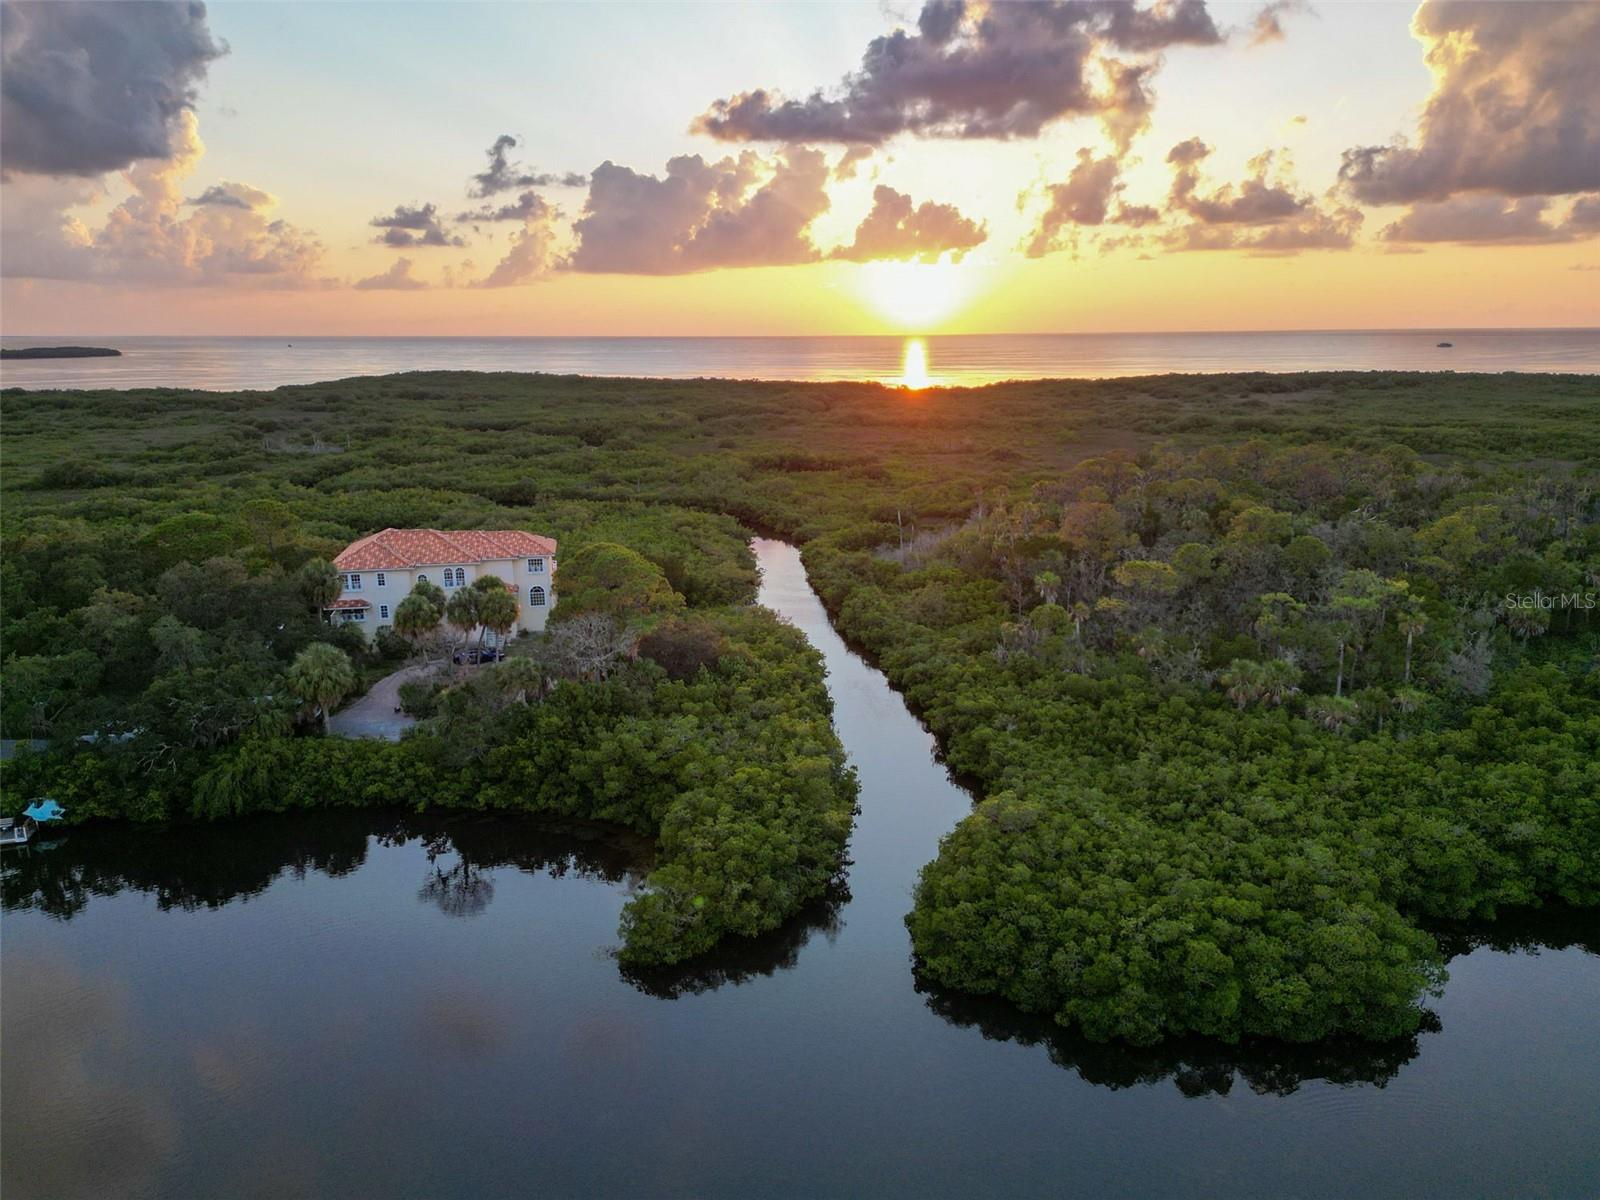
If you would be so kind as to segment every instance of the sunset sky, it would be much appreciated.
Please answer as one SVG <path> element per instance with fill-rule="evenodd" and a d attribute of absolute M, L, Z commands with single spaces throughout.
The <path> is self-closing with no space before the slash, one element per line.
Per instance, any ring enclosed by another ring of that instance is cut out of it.
<path fill-rule="evenodd" d="M 2 326 L 10 334 L 217 333 L 378 334 L 783 334 L 1600 325 L 1600 4 L 1154 4 L 990 5 L 933 0 L 926 5 L 4 4 Z"/>

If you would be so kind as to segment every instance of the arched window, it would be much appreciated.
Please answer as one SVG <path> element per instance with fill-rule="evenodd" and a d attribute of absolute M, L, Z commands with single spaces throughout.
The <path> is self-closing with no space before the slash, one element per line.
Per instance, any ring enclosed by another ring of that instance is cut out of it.
<path fill-rule="evenodd" d="M 419 583 L 428 582 L 428 576 L 424 573 L 419 573 L 417 576 L 417 582 Z"/>
<path fill-rule="evenodd" d="M 545 590 L 539 586 L 534 586 L 529 588 L 529 602 L 530 606 L 544 606 L 546 603 L 546 597 Z"/>

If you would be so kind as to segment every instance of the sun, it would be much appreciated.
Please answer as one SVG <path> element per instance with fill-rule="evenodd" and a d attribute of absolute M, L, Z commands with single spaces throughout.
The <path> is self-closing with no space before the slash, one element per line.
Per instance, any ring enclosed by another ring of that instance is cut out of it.
<path fill-rule="evenodd" d="M 868 304 L 886 319 L 909 332 L 925 332 L 958 310 L 970 297 L 975 289 L 974 270 L 968 262 L 956 262 L 944 257 L 936 261 L 876 261 L 865 264 L 860 275 L 861 292 Z"/>

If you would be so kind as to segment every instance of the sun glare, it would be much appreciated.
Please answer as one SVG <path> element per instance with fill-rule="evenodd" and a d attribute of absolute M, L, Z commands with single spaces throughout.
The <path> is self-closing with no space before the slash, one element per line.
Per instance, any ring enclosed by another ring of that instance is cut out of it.
<path fill-rule="evenodd" d="M 923 338 L 909 338 L 905 344 L 901 376 L 892 382 L 911 390 L 920 390 L 930 386 L 937 381 L 929 375 L 927 348 Z"/>
<path fill-rule="evenodd" d="M 877 261 L 866 264 L 861 271 L 861 290 L 867 302 L 884 317 L 910 332 L 927 332 L 929 327 L 950 316 L 968 299 L 973 290 L 973 268 L 968 261 L 958 263 L 942 258 L 937 262 L 907 261 Z"/>

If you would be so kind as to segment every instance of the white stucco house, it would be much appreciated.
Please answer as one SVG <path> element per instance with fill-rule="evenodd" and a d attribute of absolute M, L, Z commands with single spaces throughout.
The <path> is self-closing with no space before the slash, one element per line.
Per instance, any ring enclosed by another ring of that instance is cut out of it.
<path fill-rule="evenodd" d="M 418 581 L 426 580 L 441 588 L 447 597 L 485 574 L 499 577 L 517 597 L 519 608 L 516 631 L 541 632 L 555 603 L 556 540 L 520 530 L 451 530 L 390 528 L 352 542 L 333 560 L 341 581 L 341 596 L 328 607 L 329 620 L 358 625 L 371 640 L 381 628 L 393 625 L 394 610 Z"/>

